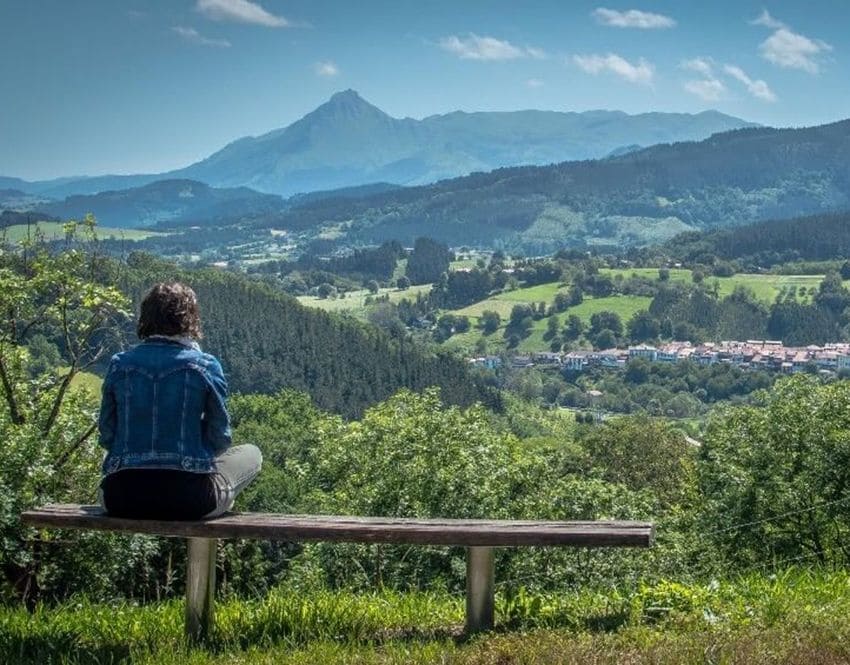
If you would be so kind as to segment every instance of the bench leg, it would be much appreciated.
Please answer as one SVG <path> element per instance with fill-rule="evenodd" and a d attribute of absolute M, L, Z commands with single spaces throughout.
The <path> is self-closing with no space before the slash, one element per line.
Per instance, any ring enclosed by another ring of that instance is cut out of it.
<path fill-rule="evenodd" d="M 466 608 L 466 630 L 468 634 L 490 630 L 494 627 L 494 553 L 492 547 L 473 546 L 467 548 Z"/>
<path fill-rule="evenodd" d="M 213 625 L 216 557 L 217 547 L 217 540 L 204 538 L 188 538 L 188 560 L 186 586 L 185 631 L 189 641 L 198 642 L 204 640 L 211 632 Z"/>

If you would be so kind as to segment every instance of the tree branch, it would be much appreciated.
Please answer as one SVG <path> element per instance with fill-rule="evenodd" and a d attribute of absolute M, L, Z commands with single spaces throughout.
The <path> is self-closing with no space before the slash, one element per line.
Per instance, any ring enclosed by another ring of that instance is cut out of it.
<path fill-rule="evenodd" d="M 14 388 L 9 377 L 5 363 L 1 353 L 0 355 L 0 380 L 2 382 L 4 397 L 7 403 L 12 423 L 16 425 L 20 425 L 24 423 L 26 419 L 20 411 L 14 392 Z"/>
<path fill-rule="evenodd" d="M 94 423 L 57 459 L 53 466 L 54 472 L 58 471 L 68 462 L 71 457 L 91 436 L 97 430 L 97 424 Z"/>
<path fill-rule="evenodd" d="M 59 410 L 72 381 L 77 372 L 76 357 L 72 362 L 68 372 L 64 377 L 59 387 L 57 394 L 54 399 L 47 419 L 42 429 L 42 433 L 45 437 L 49 434 L 59 414 Z"/>

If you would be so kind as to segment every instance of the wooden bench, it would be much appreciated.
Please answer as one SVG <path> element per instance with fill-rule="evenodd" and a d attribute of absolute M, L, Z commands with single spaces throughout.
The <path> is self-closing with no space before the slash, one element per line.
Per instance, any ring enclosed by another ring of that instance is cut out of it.
<path fill-rule="evenodd" d="M 542 546 L 613 547 L 649 547 L 654 540 L 654 527 L 651 523 L 628 521 L 576 521 L 572 522 L 497 520 L 417 519 L 245 513 L 233 513 L 206 521 L 168 521 L 136 520 L 108 517 L 99 506 L 71 505 L 50 505 L 23 513 L 22 520 L 30 526 L 110 531 L 188 538 L 188 559 L 185 624 L 187 636 L 194 640 L 203 639 L 212 628 L 217 540 L 223 538 L 455 546 L 467 547 L 466 611 L 466 630 L 470 633 L 491 629 L 494 624 L 494 547 Z"/>

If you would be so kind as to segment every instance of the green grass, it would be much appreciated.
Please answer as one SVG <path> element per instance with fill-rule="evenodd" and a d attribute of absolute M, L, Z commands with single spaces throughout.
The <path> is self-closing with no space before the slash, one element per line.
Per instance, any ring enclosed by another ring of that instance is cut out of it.
<path fill-rule="evenodd" d="M 558 292 L 567 292 L 569 287 L 556 282 L 548 283 L 504 292 L 499 294 L 494 297 L 495 300 L 506 301 L 513 303 L 532 303 L 545 302 L 550 305 L 554 300 L 555 296 Z"/>
<path fill-rule="evenodd" d="M 481 316 L 484 311 L 489 310 L 498 312 L 503 320 L 508 318 L 514 306 L 518 304 L 536 304 L 543 301 L 548 305 L 554 301 L 555 295 L 559 292 L 566 292 L 569 288 L 556 282 L 551 283 L 507 291 L 452 312 L 452 313 L 476 318 Z"/>
<path fill-rule="evenodd" d="M 497 295 L 461 309 L 455 310 L 451 313 L 470 317 L 473 328 L 469 332 L 453 336 L 443 344 L 448 348 L 455 349 L 467 355 L 471 355 L 479 339 L 483 337 L 487 342 L 487 353 L 494 353 L 505 349 L 504 329 L 513 308 L 518 304 L 552 303 L 556 293 L 564 291 L 568 289 L 556 282 L 523 289 L 518 289 Z M 565 313 L 558 314 L 560 331 L 570 313 L 578 315 L 584 323 L 588 324 L 592 315 L 601 311 L 613 311 L 620 316 L 624 324 L 638 311 L 648 308 L 651 301 L 649 297 L 616 295 L 604 298 L 586 298 L 581 304 L 568 309 Z M 549 342 L 542 337 L 547 332 L 548 321 L 544 318 L 534 321 L 530 334 L 521 340 L 516 350 L 523 353 L 549 350 Z M 486 310 L 499 312 L 503 323 L 499 330 L 485 337 L 477 326 L 479 317 Z"/>
<path fill-rule="evenodd" d="M 42 221 L 32 225 L 21 224 L 8 226 L 2 230 L 3 238 L 9 243 L 19 243 L 31 236 L 37 230 L 44 235 L 46 240 L 60 240 L 65 238 L 64 224 L 60 222 L 48 222 Z M 126 229 L 96 226 L 96 232 L 99 238 L 103 239 L 110 238 L 132 241 L 141 240 L 154 236 L 167 235 L 159 232 L 130 229 Z"/>
<path fill-rule="evenodd" d="M 449 270 L 453 271 L 461 269 L 471 269 L 477 267 L 477 259 L 460 259 L 451 262 L 449 266 Z"/>
<path fill-rule="evenodd" d="M 603 311 L 610 311 L 619 315 L 624 324 L 638 311 L 647 309 L 652 301 L 651 297 L 616 295 L 603 298 L 585 298 L 582 303 L 567 310 L 566 317 L 573 314 L 580 317 L 584 323 L 588 323 L 593 314 Z"/>
<path fill-rule="evenodd" d="M 605 275 L 609 275 L 613 278 L 619 276 L 625 279 L 635 275 L 640 277 L 654 280 L 658 278 L 659 272 L 659 268 L 641 268 L 613 269 L 603 268 L 598 271 Z M 687 269 L 679 269 L 671 268 L 669 270 L 671 282 L 692 281 L 691 270 Z"/>
<path fill-rule="evenodd" d="M 742 274 L 727 278 L 712 278 L 708 280 L 709 284 L 715 280 L 719 283 L 719 293 L 721 297 L 731 294 L 737 286 L 742 286 L 752 290 L 756 297 L 769 304 L 774 302 L 783 288 L 797 287 L 798 291 L 802 287 L 808 289 L 819 287 L 824 275 L 773 275 L 751 274 Z M 800 300 L 799 294 L 796 299 Z"/>
<path fill-rule="evenodd" d="M 405 290 L 399 290 L 395 288 L 384 288 L 379 290 L 377 294 L 372 294 L 366 289 L 349 292 L 343 298 L 325 299 L 314 296 L 301 296 L 297 298 L 301 304 L 331 312 L 347 312 L 357 316 L 365 316 L 367 307 L 365 301 L 367 297 L 388 296 L 390 301 L 396 303 L 404 299 L 415 300 L 418 293 L 427 293 L 433 288 L 430 284 L 412 286 Z"/>
<path fill-rule="evenodd" d="M 784 288 L 788 289 L 792 287 L 809 289 L 818 287 L 823 279 L 824 275 L 791 275 L 769 274 L 739 274 L 729 277 L 715 277 L 707 276 L 704 283 L 710 286 L 717 282 L 719 296 L 723 297 L 732 293 L 739 285 L 751 290 L 757 298 L 771 305 Z M 599 272 L 614 277 L 619 275 L 625 278 L 635 275 L 654 280 L 658 278 L 658 268 L 637 268 L 635 269 L 603 269 Z M 692 277 L 691 271 L 686 269 L 670 269 L 670 282 L 692 282 Z M 802 300 L 798 294 L 797 299 Z"/>
<path fill-rule="evenodd" d="M 27 664 L 44 663 L 189 663 L 198 664 L 321 663 L 329 665 L 345 663 L 451 664 L 568 663 L 847 663 L 850 659 L 850 574 L 846 572 L 819 572 L 792 570 L 770 576 L 754 573 L 726 581 L 690 584 L 663 582 L 626 589 L 572 589 L 557 593 L 516 593 L 497 596 L 497 631 L 467 639 L 462 636 L 463 598 L 442 592 L 397 593 L 305 592 L 280 588 L 261 600 L 222 602 L 216 609 L 216 632 L 205 648 L 190 648 L 182 638 L 182 600 L 137 607 L 125 604 L 101 605 L 80 601 L 53 608 L 40 607 L 31 613 L 20 607 L 0 607 L 0 662 Z"/>
<path fill-rule="evenodd" d="M 71 388 L 76 389 L 85 389 L 95 395 L 100 395 L 103 379 L 95 374 L 88 372 L 78 372 L 71 381 Z M 67 375 L 68 367 L 59 367 L 56 371 L 57 375 L 61 377 Z"/>

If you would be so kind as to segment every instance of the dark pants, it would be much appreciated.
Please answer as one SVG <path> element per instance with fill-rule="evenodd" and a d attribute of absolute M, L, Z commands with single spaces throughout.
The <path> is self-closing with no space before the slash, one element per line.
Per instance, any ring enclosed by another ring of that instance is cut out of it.
<path fill-rule="evenodd" d="M 104 478 L 99 489 L 98 501 L 110 514 L 119 517 L 142 519 L 180 520 L 218 517 L 231 509 L 237 496 L 259 473 L 262 463 L 262 454 L 255 445 L 247 444 L 230 448 L 215 457 L 213 473 L 199 474 L 179 470 L 148 468 L 121 470 Z"/>

